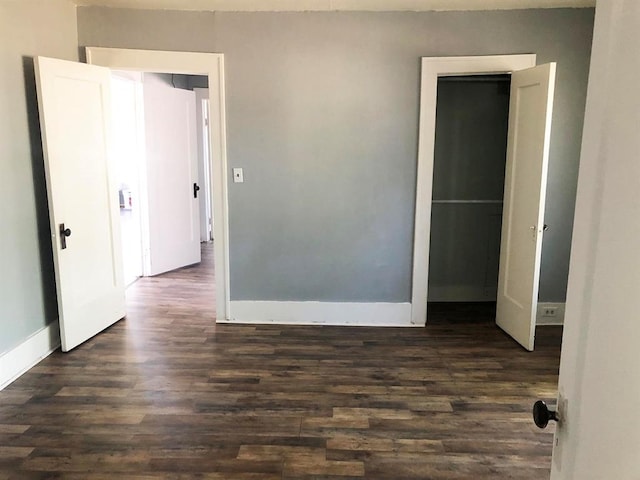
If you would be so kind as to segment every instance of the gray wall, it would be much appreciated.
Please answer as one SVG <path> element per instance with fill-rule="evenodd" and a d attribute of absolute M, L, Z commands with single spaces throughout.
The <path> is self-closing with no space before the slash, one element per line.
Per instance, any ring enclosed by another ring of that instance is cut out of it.
<path fill-rule="evenodd" d="M 57 319 L 57 311 L 42 155 L 33 69 L 33 57 L 38 55 L 77 60 L 77 36 L 76 7 L 65 0 L 10 0 L 0 2 L 0 119 L 0 222 L 1 227 L 0 247 L 0 353 L 11 349 L 49 323 Z"/>
<path fill-rule="evenodd" d="M 577 9 L 423 13 L 217 13 L 131 10 L 85 7 L 78 9 L 79 45 L 214 52 L 225 53 L 227 100 L 228 159 L 230 167 L 244 167 L 245 184 L 229 184 L 231 298 L 237 300 L 409 301 L 410 297 L 417 144 L 420 56 L 538 53 L 538 62 L 558 61 L 558 71 L 550 168 L 547 219 L 550 229 L 545 237 L 540 300 L 561 302 L 565 297 L 576 180 L 593 21 L 593 9 Z"/>
<path fill-rule="evenodd" d="M 187 82 L 188 87 L 191 91 L 195 88 L 208 88 L 208 77 L 205 75 L 188 75 Z"/>
<path fill-rule="evenodd" d="M 187 75 L 181 74 L 159 73 L 148 73 L 145 75 L 154 77 L 156 80 L 174 88 L 178 88 L 182 89 L 191 90 L 195 88 L 208 88 L 208 77 L 205 75 Z"/>

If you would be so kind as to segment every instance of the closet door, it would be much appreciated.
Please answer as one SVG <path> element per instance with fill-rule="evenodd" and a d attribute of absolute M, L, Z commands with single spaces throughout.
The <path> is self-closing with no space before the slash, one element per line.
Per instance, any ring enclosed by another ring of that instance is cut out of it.
<path fill-rule="evenodd" d="M 499 274 L 496 324 L 526 349 L 532 351 L 534 345 L 544 218 L 550 136 L 556 65 L 551 63 L 512 73 L 507 157 Z"/>

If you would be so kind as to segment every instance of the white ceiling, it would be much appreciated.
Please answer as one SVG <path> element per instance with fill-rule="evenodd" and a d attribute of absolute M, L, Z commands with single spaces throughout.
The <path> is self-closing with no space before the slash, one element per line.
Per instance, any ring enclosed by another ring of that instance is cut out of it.
<path fill-rule="evenodd" d="M 571 7 L 575 8 L 595 6 L 595 0 L 73 0 L 77 5 L 86 6 L 101 6 L 146 9 L 162 9 L 204 11 L 357 11 L 434 11 L 457 10 L 491 10 L 514 9 Z"/>

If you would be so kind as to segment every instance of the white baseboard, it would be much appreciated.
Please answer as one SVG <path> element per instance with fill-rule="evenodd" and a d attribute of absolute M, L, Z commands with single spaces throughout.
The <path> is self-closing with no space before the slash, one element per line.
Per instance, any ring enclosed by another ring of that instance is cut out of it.
<path fill-rule="evenodd" d="M 276 324 L 305 325 L 379 326 L 396 327 L 407 327 L 416 326 L 411 323 L 411 303 L 367 303 L 333 302 L 245 301 L 230 301 L 230 320 L 217 320 L 224 323 L 253 323 Z"/>
<path fill-rule="evenodd" d="M 58 322 L 55 321 L 30 336 L 22 343 L 16 347 L 0 355 L 0 391 L 35 365 L 54 351 L 60 346 L 60 339 Z"/>
<path fill-rule="evenodd" d="M 537 308 L 536 325 L 540 326 L 547 325 L 564 325 L 565 307 L 565 303 L 538 303 Z M 553 308 L 556 310 L 556 314 L 553 316 L 545 316 L 545 310 L 549 308 Z"/>

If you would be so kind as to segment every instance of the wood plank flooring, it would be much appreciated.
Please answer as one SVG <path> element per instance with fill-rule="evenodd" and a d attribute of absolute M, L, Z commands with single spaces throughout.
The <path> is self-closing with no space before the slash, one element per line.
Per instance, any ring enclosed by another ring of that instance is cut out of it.
<path fill-rule="evenodd" d="M 209 479 L 239 480 L 304 479 L 548 479 L 553 426 L 542 432 L 532 424 L 530 409 L 536 398 L 554 399 L 556 392 L 561 330 L 556 327 L 540 328 L 535 352 L 528 354 L 492 324 L 489 311 L 467 306 L 452 310 L 440 305 L 432 305 L 433 322 L 425 329 L 214 325 L 212 253 L 207 247 L 202 265 L 139 281 L 128 290 L 128 317 L 67 355 L 57 351 L 0 393 L 0 480 Z"/>

